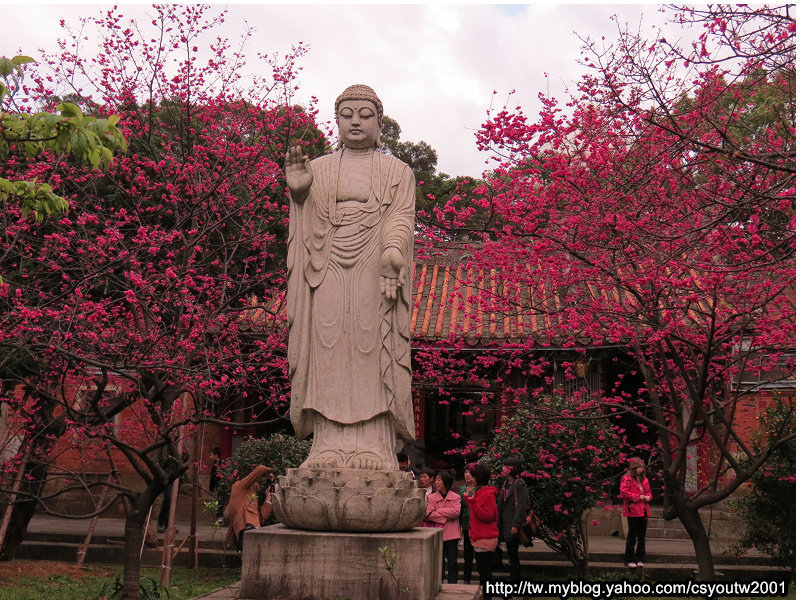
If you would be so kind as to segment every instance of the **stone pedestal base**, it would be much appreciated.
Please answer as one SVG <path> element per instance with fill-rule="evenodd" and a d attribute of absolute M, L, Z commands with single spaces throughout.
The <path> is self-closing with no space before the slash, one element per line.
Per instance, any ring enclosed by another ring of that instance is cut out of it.
<path fill-rule="evenodd" d="M 350 533 L 298 531 L 280 524 L 244 532 L 242 559 L 241 600 L 273 600 L 278 598 L 312 600 L 327 600 L 338 597 L 366 600 L 432 600 L 441 588 L 442 566 L 442 529 L 418 528 L 406 532 L 388 533 Z"/>

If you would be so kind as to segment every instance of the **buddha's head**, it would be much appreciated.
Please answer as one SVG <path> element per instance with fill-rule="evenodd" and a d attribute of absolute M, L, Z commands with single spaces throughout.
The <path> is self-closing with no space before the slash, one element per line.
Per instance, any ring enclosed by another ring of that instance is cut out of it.
<path fill-rule="evenodd" d="M 372 88 L 365 85 L 358 84 L 350 86 L 344 90 L 337 99 L 335 105 L 336 117 L 340 138 L 339 143 L 349 148 L 358 149 L 380 147 L 380 132 L 382 127 L 383 111 L 382 103 Z"/>

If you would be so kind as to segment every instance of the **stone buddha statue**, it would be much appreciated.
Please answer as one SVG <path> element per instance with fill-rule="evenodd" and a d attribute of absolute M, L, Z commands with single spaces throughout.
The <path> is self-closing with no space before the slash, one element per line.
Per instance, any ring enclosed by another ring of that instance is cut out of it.
<path fill-rule="evenodd" d="M 288 356 L 291 385 L 290 417 L 298 438 L 314 434 L 309 458 L 281 482 L 286 493 L 277 495 L 276 513 L 281 521 L 296 528 L 351 530 L 340 518 L 358 480 L 384 482 L 358 492 L 348 505 L 363 512 L 364 497 L 385 486 L 402 497 L 391 500 L 401 508 L 405 500 L 414 500 L 392 517 L 380 517 L 383 507 L 376 510 L 371 527 L 387 518 L 392 522 L 383 530 L 398 530 L 414 526 L 421 506 L 412 487 L 397 468 L 395 439 L 414 440 L 411 386 L 410 325 L 411 292 L 409 281 L 413 251 L 415 182 L 411 169 L 405 163 L 378 151 L 384 107 L 375 92 L 366 85 L 351 85 L 336 99 L 335 107 L 340 139 L 336 152 L 311 160 L 296 146 L 287 151 L 285 167 L 290 200 L 287 311 L 289 330 Z M 301 513 L 324 512 L 330 526 L 314 520 Z M 324 480 L 340 491 L 327 496 Z M 324 508 L 318 508 L 316 500 L 323 497 Z M 301 523 L 289 513 L 301 515 Z"/>
<path fill-rule="evenodd" d="M 299 438 L 313 433 L 312 451 L 303 467 L 396 470 L 395 438 L 413 439 L 409 326 L 410 312 L 410 276 L 413 247 L 415 183 L 412 171 L 405 163 L 378 151 L 384 106 L 371 87 L 353 84 L 336 99 L 335 109 L 340 138 L 337 152 L 310 161 L 296 145 L 286 155 L 286 177 L 291 196 L 287 311 L 289 327 L 289 364 L 292 387 L 290 417 Z"/>

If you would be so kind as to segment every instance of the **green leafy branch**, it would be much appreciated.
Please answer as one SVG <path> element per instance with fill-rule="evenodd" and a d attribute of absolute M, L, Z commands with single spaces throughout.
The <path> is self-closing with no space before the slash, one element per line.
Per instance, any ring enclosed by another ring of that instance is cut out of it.
<path fill-rule="evenodd" d="M 398 589 L 402 592 L 407 593 L 411 590 L 406 586 L 402 587 L 394 571 L 395 566 L 399 557 L 396 553 L 388 554 L 388 546 L 378 548 L 384 561 L 385 569 L 389 573 Z"/>
<path fill-rule="evenodd" d="M 119 116 L 111 115 L 105 118 L 98 118 L 84 114 L 76 104 L 69 102 L 61 102 L 54 112 L 42 112 L 31 114 L 3 110 L 0 114 L 0 159 L 6 160 L 14 154 L 29 160 L 35 160 L 47 151 L 60 155 L 67 155 L 79 164 L 87 164 L 93 169 L 107 169 L 112 164 L 114 151 L 127 151 L 127 144 L 122 133 L 118 128 Z M 68 210 L 68 203 L 47 184 L 35 181 L 16 181 L 0 178 L 0 202 L 16 201 L 21 203 L 23 216 L 33 215 L 36 221 L 41 221 L 47 216 Z M 17 56 L 11 59 L 0 57 L 0 75 L 4 81 L 0 85 L 0 102 L 11 99 L 20 86 L 24 73 L 22 65 L 36 61 L 26 56 Z"/>
<path fill-rule="evenodd" d="M 23 64 L 32 63 L 36 62 L 33 58 L 26 56 L 16 56 L 10 59 L 4 57 L 0 57 L 0 74 L 4 81 L 0 83 L 0 103 L 6 95 L 10 98 L 20 87 L 21 82 L 24 76 Z M 13 84 L 9 89 L 8 83 Z"/>

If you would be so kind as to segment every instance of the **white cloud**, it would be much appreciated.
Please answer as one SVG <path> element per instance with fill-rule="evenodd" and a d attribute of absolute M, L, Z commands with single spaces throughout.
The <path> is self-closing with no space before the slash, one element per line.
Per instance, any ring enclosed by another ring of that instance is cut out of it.
<path fill-rule="evenodd" d="M 650 20 L 663 21 L 655 5 L 560 5 L 551 3 L 532 5 L 381 5 L 231 4 L 223 31 L 235 42 L 243 31 L 245 21 L 258 30 L 248 49 L 248 70 L 264 69 L 255 57 L 258 51 L 283 54 L 300 41 L 310 46 L 310 52 L 301 61 L 299 100 L 306 102 L 312 96 L 318 97 L 321 120 L 332 118 L 334 100 L 344 87 L 353 83 L 371 84 L 382 98 L 386 112 L 400 123 L 404 140 L 425 140 L 438 151 L 440 169 L 452 175 L 481 175 L 487 157 L 476 150 L 473 132 L 482 124 L 496 89 L 495 107 L 504 102 L 509 91 L 517 90 L 512 103 L 522 105 L 530 116 L 538 113 L 538 92 L 557 94 L 581 76 L 579 41 L 574 32 L 595 37 L 614 35 L 615 29 L 609 18 L 615 12 L 636 23 L 644 10 Z M 3 37 L 2 55 L 15 54 L 19 47 L 31 55 L 41 46 L 55 53 L 60 17 L 75 23 L 78 17 L 98 14 L 99 6 L 45 5 L 3 6 L 4 30 L 15 34 Z M 151 7 L 123 4 L 118 12 L 142 17 Z"/>

